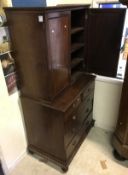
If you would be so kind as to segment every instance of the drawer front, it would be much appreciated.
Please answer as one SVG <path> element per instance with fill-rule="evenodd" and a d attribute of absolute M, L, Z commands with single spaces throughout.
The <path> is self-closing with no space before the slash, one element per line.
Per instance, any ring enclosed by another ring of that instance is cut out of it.
<path fill-rule="evenodd" d="M 84 121 L 82 126 L 81 127 L 81 128 L 77 133 L 68 146 L 66 150 L 67 159 L 68 158 L 74 153 L 74 151 L 78 149 L 80 144 L 81 144 L 84 138 L 87 134 L 89 130 L 89 127 L 92 121 L 92 113 L 90 113 L 85 121 Z"/>
<path fill-rule="evenodd" d="M 76 112 L 78 108 L 81 104 L 82 98 L 81 100 L 81 95 L 79 95 L 74 101 L 67 111 L 64 119 L 66 122 L 68 120 L 70 115 L 73 115 L 71 114 Z"/>
<path fill-rule="evenodd" d="M 92 111 L 93 107 L 93 94 L 91 94 L 87 96 L 81 104 L 78 110 L 77 111 L 78 121 L 82 123 L 87 117 L 90 112 Z"/>
<path fill-rule="evenodd" d="M 75 111 L 68 116 L 68 120 L 64 123 L 65 132 L 64 136 L 65 146 L 67 147 L 69 145 L 73 138 L 79 130 L 80 126 L 80 123 L 79 123 L 77 118 L 76 111 Z"/>
<path fill-rule="evenodd" d="M 86 98 L 87 100 L 87 98 L 90 94 L 94 95 L 94 82 L 91 82 L 85 89 L 83 93 L 82 92 L 81 97 L 81 98 L 83 102 Z"/>
<path fill-rule="evenodd" d="M 72 140 L 74 136 L 78 133 L 82 126 L 84 122 L 87 118 L 89 114 L 92 110 L 92 97 L 90 94 L 87 99 L 78 106 L 78 108 L 75 108 L 74 111 L 71 112 L 71 114 L 69 114 L 65 117 L 66 119 L 64 123 L 65 133 L 64 140 L 65 138 L 65 145 L 68 146 Z"/>
<path fill-rule="evenodd" d="M 78 133 L 82 126 L 84 122 L 87 118 L 90 112 L 92 111 L 93 107 L 94 85 L 94 83 L 90 83 L 87 87 L 74 101 L 74 102 L 69 108 L 66 113 L 64 117 L 64 138 L 65 146 L 68 146 L 77 133 Z"/>

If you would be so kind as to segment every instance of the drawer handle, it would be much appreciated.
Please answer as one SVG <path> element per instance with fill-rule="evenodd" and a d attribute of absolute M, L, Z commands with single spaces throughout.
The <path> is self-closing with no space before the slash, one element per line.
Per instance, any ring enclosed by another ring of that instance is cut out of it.
<path fill-rule="evenodd" d="M 76 120 L 76 116 L 75 115 L 71 118 L 74 120 Z"/>
<path fill-rule="evenodd" d="M 55 30 L 53 29 L 50 31 L 53 33 L 55 33 Z"/>
<path fill-rule="evenodd" d="M 81 101 L 80 100 L 80 98 L 77 98 L 77 102 Z"/>
<path fill-rule="evenodd" d="M 123 123 L 121 122 L 118 124 L 123 125 Z"/>
<path fill-rule="evenodd" d="M 64 25 L 64 28 L 67 29 L 67 25 Z"/>
<path fill-rule="evenodd" d="M 75 108 L 77 105 L 79 101 L 80 103 L 80 98 L 77 98 L 76 103 L 73 104 L 73 108 Z"/>

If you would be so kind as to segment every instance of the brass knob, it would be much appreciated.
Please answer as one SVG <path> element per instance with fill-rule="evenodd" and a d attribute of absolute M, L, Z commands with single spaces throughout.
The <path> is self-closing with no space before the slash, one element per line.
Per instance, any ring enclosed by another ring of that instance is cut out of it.
<path fill-rule="evenodd" d="M 123 125 L 123 123 L 121 122 L 118 124 Z"/>
<path fill-rule="evenodd" d="M 54 33 L 55 33 L 55 29 L 54 31 L 53 28 L 51 32 Z"/>
<path fill-rule="evenodd" d="M 80 100 L 80 98 L 78 98 L 77 101 L 78 103 Z"/>
<path fill-rule="evenodd" d="M 74 120 L 76 120 L 76 116 L 75 115 L 71 118 Z"/>
<path fill-rule="evenodd" d="M 67 25 L 64 25 L 64 28 L 67 29 Z"/>

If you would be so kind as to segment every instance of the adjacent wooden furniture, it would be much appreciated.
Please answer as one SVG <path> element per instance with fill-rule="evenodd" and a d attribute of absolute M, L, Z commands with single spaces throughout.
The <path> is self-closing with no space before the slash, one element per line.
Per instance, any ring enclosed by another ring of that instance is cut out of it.
<path fill-rule="evenodd" d="M 121 99 L 120 104 L 119 115 L 117 123 L 116 129 L 113 136 L 112 142 L 114 149 L 114 154 L 117 159 L 122 160 L 128 159 L 128 61 L 127 64 L 125 74 L 124 81 L 122 89 Z M 128 5 L 128 2 L 125 0 L 121 0 L 119 1 L 125 5 Z"/>
<path fill-rule="evenodd" d="M 117 159 L 122 160 L 128 159 L 128 105 L 127 107 L 128 101 L 128 62 L 127 64 L 126 71 L 123 85 L 121 99 L 120 104 L 119 115 L 116 128 L 113 138 L 112 142 L 115 150 L 114 149 L 114 154 Z"/>
<path fill-rule="evenodd" d="M 20 81 L 21 101 L 23 109 L 29 152 L 38 154 L 49 159 L 60 166 L 64 170 L 66 171 L 71 160 L 75 154 L 83 140 L 94 123 L 92 115 L 93 108 L 94 82 L 95 76 L 88 73 L 91 72 L 103 75 L 114 77 L 116 76 L 117 65 L 123 26 L 125 11 L 124 9 L 104 9 L 88 9 L 88 5 L 84 6 L 80 5 L 64 6 L 41 8 L 5 8 L 7 18 L 10 31 L 11 39 L 14 52 L 14 56 Z"/>

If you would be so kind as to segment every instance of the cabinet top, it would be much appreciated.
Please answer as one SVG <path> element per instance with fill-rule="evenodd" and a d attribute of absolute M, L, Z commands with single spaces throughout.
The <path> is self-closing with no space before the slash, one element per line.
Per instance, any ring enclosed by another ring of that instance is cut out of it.
<path fill-rule="evenodd" d="M 5 7 L 4 9 L 7 11 L 45 11 L 43 12 L 52 11 L 57 11 L 72 10 L 82 9 L 89 8 L 90 6 L 90 4 L 72 4 L 70 5 L 64 4 L 62 5 L 53 6 L 45 7 Z"/>
<path fill-rule="evenodd" d="M 46 104 L 46 103 L 40 101 L 40 105 L 41 103 L 42 105 L 53 109 L 58 110 L 62 112 L 65 112 L 73 103 L 82 92 L 86 89 L 89 84 L 90 83 L 94 81 L 95 80 L 95 76 L 90 74 L 81 73 L 79 79 L 74 83 L 63 91 L 63 93 L 59 96 L 52 102 L 50 104 Z"/>

